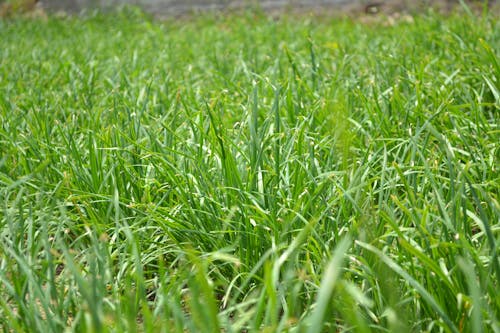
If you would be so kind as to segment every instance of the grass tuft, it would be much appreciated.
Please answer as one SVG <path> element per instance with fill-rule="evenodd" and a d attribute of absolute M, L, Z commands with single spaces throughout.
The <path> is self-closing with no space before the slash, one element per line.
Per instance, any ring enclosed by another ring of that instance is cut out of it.
<path fill-rule="evenodd" d="M 26 332 L 500 332 L 499 196 L 500 22 L 492 14 L 442 17 L 431 13 L 387 24 L 339 19 L 284 16 L 275 20 L 258 13 L 159 22 L 130 8 L 121 12 L 39 20 L 19 17 L 1 21 L 0 86 L 0 331 Z"/>

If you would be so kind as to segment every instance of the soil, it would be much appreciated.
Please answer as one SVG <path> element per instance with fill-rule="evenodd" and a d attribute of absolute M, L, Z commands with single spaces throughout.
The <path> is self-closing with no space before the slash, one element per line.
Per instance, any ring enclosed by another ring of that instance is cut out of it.
<path fill-rule="evenodd" d="M 460 0 L 146 0 L 112 0 L 113 5 L 104 8 L 113 8 L 120 4 L 131 4 L 138 5 L 148 12 L 159 18 L 190 16 L 196 15 L 196 13 L 207 11 L 215 11 L 224 13 L 237 12 L 255 5 L 271 15 L 278 16 L 284 13 L 329 15 L 338 16 L 369 17 L 399 15 L 399 16 L 410 15 L 427 10 L 431 8 L 443 13 L 449 13 L 455 10 L 461 10 Z M 107 2 L 102 0 L 0 0 L 0 17 L 9 16 L 13 13 L 21 13 L 25 14 L 33 11 L 77 13 L 85 9 L 93 8 L 97 4 Z M 484 4 L 487 3 L 490 10 L 500 14 L 500 0 L 463 0 L 473 11 L 480 12 L 484 9 Z M 23 5 L 13 5 L 14 3 Z M 27 10 L 28 6 L 32 10 Z"/>

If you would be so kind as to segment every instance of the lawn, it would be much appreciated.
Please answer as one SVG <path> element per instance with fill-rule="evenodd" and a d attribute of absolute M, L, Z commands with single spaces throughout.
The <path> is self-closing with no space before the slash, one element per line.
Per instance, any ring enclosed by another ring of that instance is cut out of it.
<path fill-rule="evenodd" d="M 273 19 L 259 12 L 157 21 L 132 8 L 116 13 L 88 13 L 82 17 L 12 18 L 0 21 L 0 332 L 500 332 L 500 195 L 500 20 L 492 14 L 473 15 L 466 12 L 445 17 L 431 12 L 398 19 L 368 21 L 292 14 Z"/>

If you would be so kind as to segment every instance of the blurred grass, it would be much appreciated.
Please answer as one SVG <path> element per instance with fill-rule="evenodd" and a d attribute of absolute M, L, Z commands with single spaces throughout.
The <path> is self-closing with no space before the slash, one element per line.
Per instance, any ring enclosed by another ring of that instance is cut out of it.
<path fill-rule="evenodd" d="M 40 17 L 45 17 L 45 14 L 42 9 L 37 7 L 38 0 L 0 0 L 0 18 L 8 18 L 13 16 L 26 15 L 34 15 Z"/>
<path fill-rule="evenodd" d="M 95 13 L 82 17 L 0 20 L 2 47 L 0 51 L 0 324 L 2 331 L 31 332 L 186 332 L 358 332 L 386 331 L 500 332 L 498 286 L 500 278 L 498 254 L 499 222 L 499 71 L 500 27 L 496 17 L 420 15 L 391 25 L 303 16 L 285 16 L 275 20 L 254 12 L 229 17 L 207 16 L 191 20 L 154 21 L 137 10 L 127 8 L 115 15 Z"/>

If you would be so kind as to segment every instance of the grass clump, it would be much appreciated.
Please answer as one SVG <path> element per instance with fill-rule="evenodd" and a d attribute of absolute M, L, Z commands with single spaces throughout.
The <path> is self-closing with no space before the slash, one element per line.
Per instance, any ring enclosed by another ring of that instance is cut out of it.
<path fill-rule="evenodd" d="M 500 27 L 494 18 L 422 16 L 390 26 L 305 17 L 283 17 L 277 20 L 254 14 L 157 23 L 133 11 L 113 15 L 94 14 L 84 18 L 50 18 L 45 21 L 18 19 L 0 22 L 2 41 L 0 60 L 0 324 L 2 331 L 79 332 L 353 332 L 499 332 L 500 300 L 498 296 L 499 187 Z"/>

